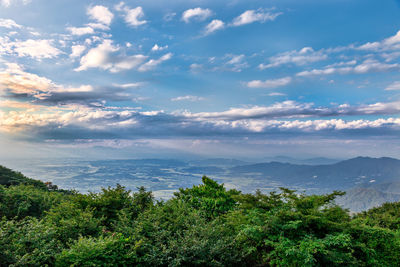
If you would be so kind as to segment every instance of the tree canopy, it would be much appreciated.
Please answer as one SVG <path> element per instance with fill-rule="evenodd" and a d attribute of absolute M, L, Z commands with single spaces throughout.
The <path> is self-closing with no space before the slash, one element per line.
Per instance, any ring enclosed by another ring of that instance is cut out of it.
<path fill-rule="evenodd" d="M 335 203 L 335 198 L 344 194 L 340 192 L 322 195 L 304 195 L 282 187 L 279 192 L 246 194 L 233 190 L 227 190 L 224 185 L 204 176 L 201 184 L 177 191 L 168 201 L 155 200 L 152 193 L 141 187 L 133 193 L 120 185 L 103 189 L 100 193 L 81 194 L 73 191 L 60 190 L 53 185 L 49 186 L 38 181 L 33 183 L 21 174 L 2 168 L 11 181 L 4 179 L 0 189 L 0 266 L 129 266 L 133 265 L 148 266 L 400 266 L 400 203 L 392 203 L 352 216 Z"/>

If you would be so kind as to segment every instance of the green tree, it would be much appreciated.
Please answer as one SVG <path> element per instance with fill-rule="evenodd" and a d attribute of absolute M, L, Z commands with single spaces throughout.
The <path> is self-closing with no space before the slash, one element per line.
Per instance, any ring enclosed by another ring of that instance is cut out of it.
<path fill-rule="evenodd" d="M 82 236 L 97 236 L 101 233 L 102 225 L 101 227 L 102 220 L 94 217 L 91 208 L 82 209 L 75 203 L 66 201 L 50 209 L 46 214 L 43 221 L 52 226 L 55 230 L 57 234 L 57 239 L 66 244 L 71 239 L 75 240 Z"/>
<path fill-rule="evenodd" d="M 133 247 L 129 238 L 125 238 L 121 235 L 114 235 L 116 236 L 111 236 L 95 238 L 90 237 L 86 238 L 81 237 L 67 249 L 63 250 L 57 257 L 56 266 L 98 266 L 131 266 L 136 263 L 135 247 Z"/>
<path fill-rule="evenodd" d="M 198 185 L 191 188 L 184 189 L 180 188 L 178 192 L 174 193 L 175 197 L 191 205 L 195 209 L 201 210 L 207 218 L 211 219 L 226 213 L 231 210 L 236 206 L 236 201 L 234 197 L 241 193 L 236 190 L 231 190 L 227 191 L 223 184 L 219 184 L 215 181 L 203 175 L 202 180 L 203 184 Z"/>
<path fill-rule="evenodd" d="M 52 206 L 56 205 L 62 201 L 63 195 L 59 193 L 54 192 L 50 192 L 41 188 L 37 188 L 31 185 L 20 185 L 16 186 L 11 186 L 7 188 L 0 186 L 0 198 L 1 202 L 0 209 L 0 217 L 15 218 L 21 219 L 27 216 L 31 216 L 39 218 L 43 216 L 45 211 L 49 210 Z"/>
<path fill-rule="evenodd" d="M 14 185 L 18 185 L 22 184 L 27 185 L 31 185 L 35 187 L 43 189 L 47 189 L 46 185 L 42 182 L 37 180 L 31 179 L 23 175 L 22 173 L 14 171 L 8 168 L 1 166 L 0 167 L 0 185 L 6 186 L 6 187 Z"/>
<path fill-rule="evenodd" d="M 357 220 L 361 223 L 371 226 L 376 226 L 393 230 L 400 230 L 400 202 L 394 203 L 384 203 L 382 206 L 374 208 L 356 215 L 353 220 Z"/>
<path fill-rule="evenodd" d="M 57 237 L 56 230 L 40 221 L 35 218 L 30 218 L 28 217 L 20 221 L 8 220 L 3 219 L 0 223 L 0 252 L 1 266 L 53 266 L 55 261 L 55 256 L 61 251 L 63 246 Z"/>

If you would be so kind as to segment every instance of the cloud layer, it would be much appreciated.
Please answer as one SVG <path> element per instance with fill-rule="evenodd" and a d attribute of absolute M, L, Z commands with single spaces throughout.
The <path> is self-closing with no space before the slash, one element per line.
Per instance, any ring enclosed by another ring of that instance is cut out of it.
<path fill-rule="evenodd" d="M 241 146 L 256 136 L 259 141 L 284 140 L 294 138 L 298 141 L 329 138 L 338 142 L 342 139 L 399 139 L 400 95 L 400 32 L 386 5 L 375 4 L 369 15 L 342 11 L 340 4 L 333 1 L 318 6 L 319 16 L 308 16 L 316 4 L 312 2 L 294 6 L 290 1 L 281 1 L 273 7 L 265 1 L 234 1 L 228 4 L 217 1 L 199 1 L 169 2 L 152 0 L 137 2 L 106 1 L 90 4 L 73 0 L 46 5 L 40 1 L 5 0 L 1 2 L 4 11 L 0 22 L 0 135 L 11 139 L 22 138 L 45 142 L 73 143 L 77 140 L 92 140 L 93 144 L 103 142 L 112 144 L 121 140 L 131 143 L 151 137 L 153 142 L 168 146 L 168 140 L 175 140 L 175 144 L 191 140 L 199 146 L 229 140 Z M 355 24 L 380 30 L 375 32 L 360 28 Z M 331 24 L 320 20 L 327 17 L 331 18 Z"/>

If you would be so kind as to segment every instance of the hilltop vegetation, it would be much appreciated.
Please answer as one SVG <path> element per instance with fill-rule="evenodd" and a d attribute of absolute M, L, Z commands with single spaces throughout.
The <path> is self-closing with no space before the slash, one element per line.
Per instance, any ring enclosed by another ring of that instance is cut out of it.
<path fill-rule="evenodd" d="M 170 200 L 161 202 L 154 199 L 151 192 L 142 187 L 133 193 L 119 185 L 113 188 L 105 188 L 99 193 L 82 194 L 73 191 L 59 190 L 56 186 L 29 179 L 20 174 L 1 167 L 0 204 L 0 266 L 125 266 L 137 265 L 144 266 L 400 266 L 400 220 L 399 203 L 388 204 L 351 217 L 348 212 L 335 204 L 333 199 L 344 194 L 337 192 L 321 195 L 304 195 L 282 188 L 280 192 L 247 194 L 234 190 L 228 190 L 222 185 L 204 176 L 200 185 L 178 190 Z"/>
<path fill-rule="evenodd" d="M 46 188 L 45 184 L 37 180 L 31 179 L 27 177 L 25 177 L 22 173 L 16 172 L 10 169 L 0 166 L 0 185 L 7 186 L 24 184 L 25 185 L 32 185 L 39 188 Z"/>

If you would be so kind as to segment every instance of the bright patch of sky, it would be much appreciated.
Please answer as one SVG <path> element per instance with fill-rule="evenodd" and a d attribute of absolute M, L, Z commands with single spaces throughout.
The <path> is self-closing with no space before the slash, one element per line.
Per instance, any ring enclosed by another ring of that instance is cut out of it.
<path fill-rule="evenodd" d="M 299 154 L 304 153 L 313 156 L 345 157 L 362 154 L 400 157 L 400 0 L 379 1 L 255 0 L 210 1 L 206 0 L 142 1 L 92 1 L 64 0 L 56 1 L 34 0 L 30 1 L 8 0 L 0 2 L 0 137 L 5 147 L 38 148 L 31 151 L 33 155 L 41 156 L 83 146 L 88 150 L 103 147 L 112 150 L 107 155 L 117 156 L 123 151 L 132 151 L 132 157 L 140 157 L 140 151 L 156 155 L 159 150 L 170 151 L 171 155 L 182 153 L 232 157 L 245 154 L 250 157 Z M 0 157 L 15 156 L 24 152 L 13 149 L 11 155 L 2 151 Z M 129 145 L 109 147 L 113 143 L 123 142 Z"/>

